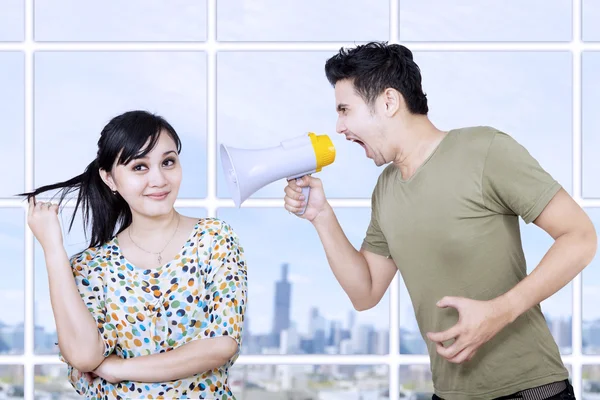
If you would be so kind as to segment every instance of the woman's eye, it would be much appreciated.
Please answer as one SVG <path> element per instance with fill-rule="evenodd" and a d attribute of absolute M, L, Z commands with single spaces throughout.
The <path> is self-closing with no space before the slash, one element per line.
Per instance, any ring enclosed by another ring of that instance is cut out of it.
<path fill-rule="evenodd" d="M 163 164 L 166 166 L 171 166 L 175 164 L 175 160 L 173 159 L 169 159 L 165 160 Z"/>
<path fill-rule="evenodd" d="M 141 171 L 146 167 L 142 164 L 139 164 L 133 167 L 134 172 L 135 171 Z"/>

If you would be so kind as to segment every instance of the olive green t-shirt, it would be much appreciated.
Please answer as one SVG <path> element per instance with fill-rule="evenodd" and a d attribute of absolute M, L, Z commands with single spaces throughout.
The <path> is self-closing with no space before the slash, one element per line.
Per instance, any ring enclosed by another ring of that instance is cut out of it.
<path fill-rule="evenodd" d="M 436 149 L 409 179 L 403 179 L 399 169 L 391 163 L 380 175 L 372 197 L 372 217 L 362 247 L 367 251 L 392 258 L 399 269 L 412 301 L 420 331 L 426 341 L 430 358 L 435 393 L 445 399 L 489 399 L 568 378 L 568 372 L 562 362 L 558 348 L 549 330 L 539 305 L 528 310 L 481 347 L 472 360 L 461 364 L 451 363 L 437 353 L 435 345 L 424 334 L 443 331 L 457 323 L 458 313 L 454 308 L 438 308 L 435 303 L 445 296 L 457 296 L 480 300 L 490 300 L 510 290 L 527 275 L 519 228 L 519 215 L 527 223 L 534 221 L 561 187 L 518 142 L 508 135 L 490 127 L 472 127 L 449 131 Z"/>

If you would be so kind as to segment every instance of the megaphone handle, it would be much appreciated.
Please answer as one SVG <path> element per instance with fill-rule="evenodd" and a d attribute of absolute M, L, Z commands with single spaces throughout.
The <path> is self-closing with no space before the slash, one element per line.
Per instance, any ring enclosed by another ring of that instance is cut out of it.
<path fill-rule="evenodd" d="M 304 197 L 304 200 L 305 204 L 303 208 L 300 212 L 297 213 L 297 215 L 303 215 L 306 209 L 308 202 L 310 190 L 310 186 L 305 186 L 307 187 L 302 187 L 302 193 Z"/>

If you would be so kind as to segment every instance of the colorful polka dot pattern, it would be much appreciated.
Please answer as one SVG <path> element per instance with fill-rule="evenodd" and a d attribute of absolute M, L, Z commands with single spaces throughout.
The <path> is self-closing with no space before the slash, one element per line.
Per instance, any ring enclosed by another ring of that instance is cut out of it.
<path fill-rule="evenodd" d="M 160 399 L 235 399 L 227 383 L 228 371 L 239 355 L 247 297 L 247 270 L 242 248 L 236 235 L 228 224 L 215 218 L 200 219 L 177 257 L 157 269 L 137 269 L 122 256 L 116 237 L 99 248 L 90 248 L 71 260 L 73 273 L 82 298 L 96 321 L 105 344 L 105 357 L 114 352 L 124 359 L 169 351 L 193 340 L 228 335 L 238 341 L 238 351 L 228 363 L 219 368 L 181 380 L 161 383 L 143 383 L 126 381 L 114 385 L 98 377 L 91 386 L 74 367 L 68 365 L 69 380 L 78 393 L 89 399 L 114 399 L 137 398 Z"/>

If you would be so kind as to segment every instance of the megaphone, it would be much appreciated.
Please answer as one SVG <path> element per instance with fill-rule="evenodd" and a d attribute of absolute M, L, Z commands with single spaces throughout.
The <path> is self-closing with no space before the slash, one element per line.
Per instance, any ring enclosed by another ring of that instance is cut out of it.
<path fill-rule="evenodd" d="M 326 135 L 319 135 L 311 133 L 282 141 L 279 146 L 260 149 L 244 149 L 231 147 L 221 144 L 220 151 L 223 170 L 236 207 L 240 207 L 243 202 L 259 189 L 282 178 L 294 179 L 319 171 L 324 167 L 331 164 L 335 159 L 335 148 L 330 138 Z M 302 191 L 307 205 L 308 202 L 310 187 L 303 187 Z M 301 215 L 305 212 L 306 206 L 297 214 Z"/>

